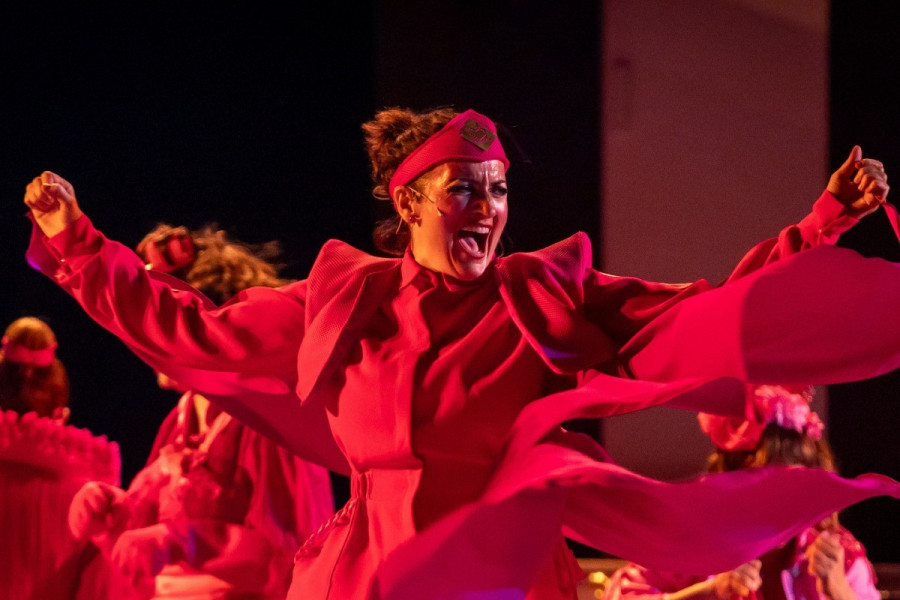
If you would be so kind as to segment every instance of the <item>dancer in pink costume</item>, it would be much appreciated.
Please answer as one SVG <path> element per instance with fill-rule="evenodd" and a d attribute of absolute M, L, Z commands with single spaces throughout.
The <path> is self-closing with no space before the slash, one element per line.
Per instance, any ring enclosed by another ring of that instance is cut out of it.
<path fill-rule="evenodd" d="M 326 469 L 297 458 L 238 421 L 200 394 L 160 372 L 157 377 L 161 387 L 183 392 L 179 402 L 162 424 L 146 467 L 136 475 L 127 491 L 98 482 L 85 485 L 72 505 L 70 524 L 79 537 L 89 538 L 109 556 L 120 571 L 120 598 L 280 600 L 286 594 L 296 547 L 334 512 L 330 477 Z M 250 286 L 278 286 L 286 284 L 268 258 L 274 258 L 277 247 L 252 248 L 228 238 L 224 231 L 208 227 L 198 231 L 161 225 L 148 234 L 137 248 L 155 278 L 166 280 L 185 279 L 217 305 Z"/>
<path fill-rule="evenodd" d="M 788 542 L 732 570 L 705 577 L 650 570 L 633 563 L 627 564 L 612 575 L 604 594 L 604 600 L 728 600 L 732 598 L 796 600 L 818 598 L 822 600 L 879 600 L 880 594 L 876 588 L 874 570 L 861 543 L 839 523 L 835 512 L 807 528 Z M 701 426 L 716 446 L 708 461 L 708 472 L 715 473 L 762 467 L 773 464 L 835 470 L 833 454 L 827 441 L 822 438 L 823 424 L 810 408 L 812 389 L 797 390 L 765 385 L 755 389 L 753 419 L 746 420 L 703 414 L 698 415 Z"/>
<path fill-rule="evenodd" d="M 377 198 L 391 201 L 397 215 L 376 229 L 376 243 L 395 258 L 373 257 L 336 240 L 325 244 L 307 279 L 280 289 L 249 289 L 214 311 L 196 294 L 152 277 L 132 252 L 102 235 L 81 212 L 71 183 L 47 171 L 28 184 L 24 199 L 35 225 L 28 259 L 149 364 L 202 392 L 227 410 L 306 457 L 351 476 L 352 498 L 298 553 L 289 598 L 574 598 L 580 573 L 562 535 L 644 564 L 702 573 L 732 568 L 795 536 L 802 528 L 843 506 L 879 494 L 900 495 L 900 483 L 876 476 L 848 480 L 823 470 L 772 467 L 751 473 L 727 473 L 678 486 L 650 480 L 614 465 L 595 441 L 560 429 L 567 419 L 604 417 L 661 404 L 743 416 L 748 382 L 823 383 L 869 377 L 900 366 L 900 324 L 894 316 L 900 300 L 900 268 L 829 246 L 859 219 L 884 205 L 888 189 L 882 165 L 854 148 L 805 219 L 751 250 L 725 285 L 668 285 L 609 275 L 592 269 L 589 240 L 582 232 L 541 251 L 498 257 L 495 251 L 508 216 L 506 157 L 492 120 L 474 111 L 387 109 L 364 125 Z M 812 490 L 812 501 L 784 502 L 783 490 Z"/>
<path fill-rule="evenodd" d="M 5 600 L 96 600 L 116 597 L 108 593 L 106 564 L 93 548 L 69 535 L 66 519 L 68 506 L 78 489 L 88 480 L 102 481 L 109 485 L 118 485 L 120 476 L 120 456 L 117 444 L 83 429 L 67 425 L 69 385 L 66 369 L 56 355 L 57 340 L 52 329 L 41 320 L 31 316 L 15 320 L 5 331 L 0 352 L 0 512 L 0 543 L 3 549 L 0 565 L 0 596 Z"/>

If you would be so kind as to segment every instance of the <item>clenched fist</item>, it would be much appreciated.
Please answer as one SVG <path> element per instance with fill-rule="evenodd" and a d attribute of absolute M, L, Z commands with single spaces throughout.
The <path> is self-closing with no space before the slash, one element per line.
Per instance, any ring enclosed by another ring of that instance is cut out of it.
<path fill-rule="evenodd" d="M 24 202 L 30 209 L 36 223 L 47 237 L 52 237 L 62 231 L 82 215 L 76 200 L 74 189 L 70 183 L 58 175 L 49 171 L 44 171 L 41 175 L 33 179 L 26 187 Z"/>

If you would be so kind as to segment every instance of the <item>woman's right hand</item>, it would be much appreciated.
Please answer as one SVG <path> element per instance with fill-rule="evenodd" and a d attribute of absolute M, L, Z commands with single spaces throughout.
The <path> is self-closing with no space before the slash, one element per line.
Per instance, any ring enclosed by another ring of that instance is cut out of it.
<path fill-rule="evenodd" d="M 167 524 L 159 523 L 143 528 L 127 530 L 118 537 L 111 551 L 111 560 L 134 587 L 139 588 L 149 579 L 156 576 L 165 566 L 185 559 L 185 542 L 179 538 Z"/>
<path fill-rule="evenodd" d="M 119 488 L 102 482 L 92 481 L 83 485 L 75 495 L 70 504 L 68 516 L 68 524 L 71 534 L 77 539 L 89 539 L 115 528 L 120 518 L 125 492 Z"/>
<path fill-rule="evenodd" d="M 716 575 L 713 580 L 712 588 L 715 596 L 723 600 L 729 600 L 736 597 L 745 598 L 760 588 L 762 581 L 760 574 L 761 560 L 753 560 L 730 571 Z"/>
<path fill-rule="evenodd" d="M 845 569 L 845 551 L 839 535 L 828 531 L 823 531 L 807 549 L 805 555 L 809 562 L 808 572 L 815 577 L 818 591 L 824 596 L 833 600 L 855 600 L 856 595 L 847 580 Z"/>
<path fill-rule="evenodd" d="M 860 147 L 856 144 L 846 160 L 831 176 L 826 188 L 831 193 L 842 203 L 846 205 L 851 215 L 856 218 L 861 218 L 873 212 L 885 203 L 890 188 L 887 183 L 887 177 L 882 163 L 874 159 L 864 158 Z"/>
<path fill-rule="evenodd" d="M 49 171 L 44 171 L 41 175 L 33 179 L 26 187 L 24 202 L 30 209 L 36 223 L 47 237 L 52 237 L 61 232 L 80 217 L 82 213 L 77 203 L 74 190 L 71 184 L 61 177 Z"/>

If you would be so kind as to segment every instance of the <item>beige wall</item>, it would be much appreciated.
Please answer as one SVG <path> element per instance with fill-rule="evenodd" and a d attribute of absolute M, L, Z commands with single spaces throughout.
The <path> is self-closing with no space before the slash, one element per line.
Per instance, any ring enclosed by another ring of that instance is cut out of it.
<path fill-rule="evenodd" d="M 803 217 L 823 188 L 828 174 L 828 3 L 824 0 L 605 0 L 602 27 L 602 224 L 601 233 L 602 270 L 663 281 L 722 280 L 749 247 Z M 663 408 L 604 422 L 604 443 L 618 461 L 642 473 L 673 480 L 700 472 L 710 446 L 697 427 L 694 414 Z"/>

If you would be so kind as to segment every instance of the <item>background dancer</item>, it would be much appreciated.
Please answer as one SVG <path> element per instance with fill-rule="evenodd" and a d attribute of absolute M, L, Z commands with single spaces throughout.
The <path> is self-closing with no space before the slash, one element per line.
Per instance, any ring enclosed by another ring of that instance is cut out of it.
<path fill-rule="evenodd" d="M 646 569 L 633 563 L 623 566 L 612 575 L 604 593 L 605 600 L 648 600 L 700 598 L 727 600 L 731 598 L 813 598 L 839 600 L 878 600 L 881 596 L 876 588 L 874 570 L 867 558 L 864 546 L 841 524 L 835 512 L 809 527 L 785 544 L 733 570 L 709 576 L 688 576 Z M 792 390 L 779 386 L 761 386 L 755 389 L 753 420 L 746 420 L 699 414 L 701 427 L 717 447 L 708 459 L 708 472 L 717 473 L 764 466 L 772 464 L 836 470 L 834 458 L 829 444 L 822 436 L 824 424 L 810 408 L 813 390 Z"/>
<path fill-rule="evenodd" d="M 66 517 L 69 504 L 79 488 L 88 480 L 102 481 L 106 485 L 119 485 L 120 459 L 118 445 L 88 431 L 68 425 L 69 383 L 66 369 L 56 355 L 57 341 L 54 332 L 46 322 L 34 317 L 22 317 L 10 324 L 4 333 L 0 355 L 0 510 L 0 538 L 4 552 L 0 565 L 0 597 L 9 600 L 31 600 L 36 598 L 56 600 L 117 598 L 107 587 L 108 575 L 103 558 L 89 545 L 73 538 L 68 531 Z"/>
<path fill-rule="evenodd" d="M 127 492 L 99 481 L 85 485 L 72 505 L 71 526 L 80 538 L 88 537 L 108 554 L 124 576 L 121 598 L 284 598 L 289 583 L 293 556 L 300 544 L 334 512 L 330 478 L 326 469 L 299 459 L 236 420 L 200 394 L 184 387 L 163 373 L 156 374 L 161 388 L 181 391 L 181 399 L 162 424 L 146 467 L 135 476 Z M 196 231 L 161 224 L 143 238 L 137 249 L 155 278 L 179 277 L 195 287 L 217 305 L 252 285 L 275 287 L 289 283 L 278 277 L 276 245 L 254 248 L 230 239 L 225 231 L 209 226 Z"/>

